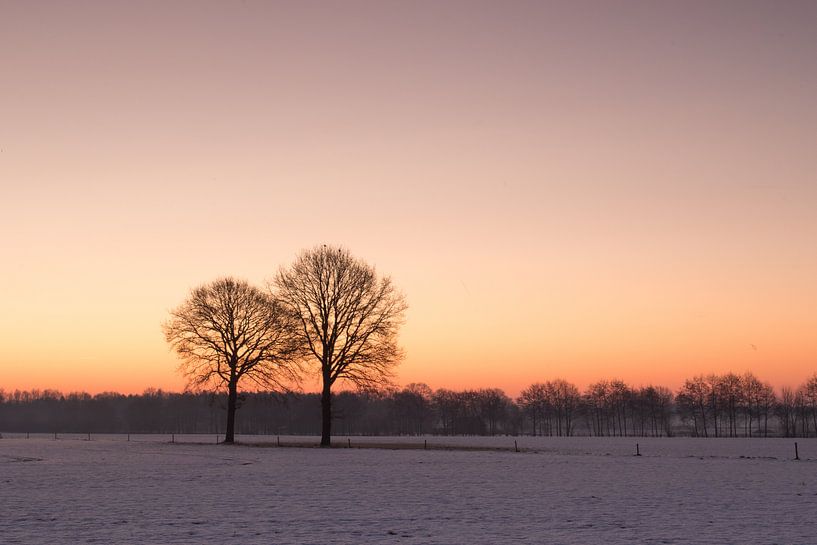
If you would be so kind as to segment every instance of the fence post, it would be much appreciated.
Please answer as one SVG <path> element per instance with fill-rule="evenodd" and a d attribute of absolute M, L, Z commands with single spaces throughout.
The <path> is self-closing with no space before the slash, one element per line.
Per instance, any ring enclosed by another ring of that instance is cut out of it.
<path fill-rule="evenodd" d="M 636 456 L 641 456 L 640 452 L 639 445 L 640 444 L 636 443 Z"/>
<path fill-rule="evenodd" d="M 348 448 L 351 448 L 351 439 L 349 438 L 347 438 L 348 444 Z"/>
<path fill-rule="evenodd" d="M 280 436 L 277 436 L 277 446 L 280 447 L 281 445 L 280 440 Z"/>
<path fill-rule="evenodd" d="M 130 442 L 130 435 L 128 432 L 127 437 L 127 441 Z"/>
<path fill-rule="evenodd" d="M 29 432 L 27 432 L 26 435 L 26 439 L 29 439 Z"/>
<path fill-rule="evenodd" d="M 515 440 L 514 442 L 515 452 L 519 452 L 517 441 Z"/>
<path fill-rule="evenodd" d="M 171 437 L 171 443 L 175 443 L 175 434 L 172 434 Z"/>
<path fill-rule="evenodd" d="M 795 447 L 795 460 L 800 460 L 798 447 L 798 443 L 796 442 L 794 443 Z"/>
<path fill-rule="evenodd" d="M 428 449 L 427 448 L 427 440 L 424 440 L 424 450 Z"/>

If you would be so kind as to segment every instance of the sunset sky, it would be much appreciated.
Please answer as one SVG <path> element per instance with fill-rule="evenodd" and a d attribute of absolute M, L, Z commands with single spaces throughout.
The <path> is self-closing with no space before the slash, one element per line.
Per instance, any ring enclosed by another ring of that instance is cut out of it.
<path fill-rule="evenodd" d="M 149 386 L 178 391 L 185 386 L 159 326 L 193 286 L 230 274 L 261 285 L 301 250 L 322 243 L 340 244 L 393 278 L 411 305 L 401 337 L 407 356 L 399 370 L 398 383 L 425 382 L 434 388 L 500 387 L 513 396 L 531 382 L 563 377 L 581 386 L 605 377 L 675 387 L 695 373 L 752 371 L 776 386 L 796 386 L 817 370 L 817 2 L 217 2 L 0 2 L 0 388 L 140 392 Z"/>

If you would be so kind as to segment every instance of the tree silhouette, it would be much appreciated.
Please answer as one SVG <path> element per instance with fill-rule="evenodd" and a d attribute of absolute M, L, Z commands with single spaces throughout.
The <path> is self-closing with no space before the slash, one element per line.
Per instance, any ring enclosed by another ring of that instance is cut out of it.
<path fill-rule="evenodd" d="M 227 408 L 227 389 L 215 393 L 208 391 L 176 393 L 149 388 L 141 394 L 122 395 L 106 391 L 92 396 L 83 392 L 62 393 L 54 390 L 0 391 L 0 431 L 14 433 L 225 433 L 223 415 Z M 433 391 L 423 384 L 410 384 L 404 388 L 340 392 L 332 398 L 334 426 L 341 424 L 345 435 L 383 435 L 428 433 L 451 435 L 492 434 L 491 415 L 485 408 L 492 389 L 455 391 L 440 389 Z M 529 399 L 542 405 L 535 428 L 527 427 L 529 433 L 552 435 L 618 435 L 614 398 L 605 393 L 595 405 L 591 398 L 581 396 L 576 386 L 559 379 L 531 385 L 525 392 L 540 391 L 534 396 L 521 395 L 516 405 L 509 400 L 494 422 L 493 433 L 527 433 L 520 424 Z M 625 435 L 693 435 L 704 438 L 704 419 L 713 438 L 710 377 L 700 375 L 688 380 L 675 397 L 668 388 L 657 386 L 631 388 L 627 403 L 628 425 Z M 811 377 L 797 388 L 783 388 L 778 398 L 770 385 L 748 373 L 741 376 L 747 394 L 737 412 L 739 436 L 814 437 L 817 433 L 814 424 L 813 392 L 817 390 L 817 378 Z M 321 393 L 284 393 L 245 390 L 241 392 L 241 419 L 235 421 L 235 433 L 312 435 L 321 428 Z M 721 411 L 724 432 L 729 424 L 726 408 Z M 615 381 L 600 381 L 599 394 Z M 601 424 L 596 424 L 594 411 L 600 411 Z"/>
<path fill-rule="evenodd" d="M 190 389 L 227 389 L 228 397 L 225 443 L 233 443 L 239 382 L 249 382 L 251 388 L 282 389 L 298 380 L 300 348 L 295 318 L 285 307 L 270 295 L 244 281 L 226 277 L 193 289 L 188 299 L 170 313 L 172 317 L 163 326 L 166 339 L 181 359 L 180 371 L 187 377 Z"/>
<path fill-rule="evenodd" d="M 354 257 L 346 249 L 322 245 L 301 253 L 290 267 L 281 269 L 274 281 L 281 298 L 300 319 L 300 330 L 304 343 L 319 365 L 322 384 L 321 399 L 321 446 L 328 447 L 331 443 L 331 400 L 333 386 L 340 378 L 362 388 L 376 387 L 388 382 L 393 367 L 402 357 L 402 351 L 397 344 L 397 335 L 407 307 L 404 297 L 394 286 L 389 277 L 379 278 L 373 267 Z"/>

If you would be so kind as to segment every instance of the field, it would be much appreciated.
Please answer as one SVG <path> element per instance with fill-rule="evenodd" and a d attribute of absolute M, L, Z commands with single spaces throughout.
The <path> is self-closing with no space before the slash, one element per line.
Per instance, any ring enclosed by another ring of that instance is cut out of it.
<path fill-rule="evenodd" d="M 348 438 L 335 438 L 340 449 L 276 448 L 277 438 L 241 437 L 257 445 L 217 446 L 212 436 L 158 436 L 93 436 L 89 442 L 80 436 L 6 436 L 0 440 L 0 543 L 318 543 L 464 543 L 654 543 L 817 544 L 817 440 L 798 440 L 801 460 L 794 461 L 794 440 L 775 439 L 711 439 L 517 438 L 518 453 L 512 437 L 480 438 L 350 438 L 353 447 L 368 443 L 395 448 L 348 448 Z M 286 444 L 315 442 L 315 438 L 280 438 Z M 638 441 L 642 456 L 633 456 Z"/>

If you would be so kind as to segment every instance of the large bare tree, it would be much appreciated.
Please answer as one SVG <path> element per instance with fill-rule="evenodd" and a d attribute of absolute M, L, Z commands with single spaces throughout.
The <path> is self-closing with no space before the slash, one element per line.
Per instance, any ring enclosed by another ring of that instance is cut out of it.
<path fill-rule="evenodd" d="M 402 359 L 403 353 L 397 343 L 398 330 L 403 321 L 407 306 L 403 295 L 393 284 L 389 277 L 378 277 L 374 267 L 354 257 L 344 248 L 323 245 L 302 252 L 290 267 L 280 269 L 275 279 L 278 295 L 299 317 L 303 342 L 319 365 L 322 388 L 321 396 L 322 424 L 321 446 L 329 447 L 331 443 L 332 387 L 339 380 L 345 380 L 361 388 L 377 387 L 389 382 L 393 367 Z"/>
<path fill-rule="evenodd" d="M 219 390 L 226 388 L 228 396 L 225 443 L 233 443 L 239 383 L 248 384 L 250 389 L 283 389 L 298 381 L 301 348 L 296 317 L 270 294 L 249 284 L 245 281 L 227 277 L 195 288 L 181 305 L 170 312 L 171 317 L 163 326 L 166 339 L 182 360 L 179 368 L 188 380 L 188 387 L 195 390 L 208 389 Z"/>

